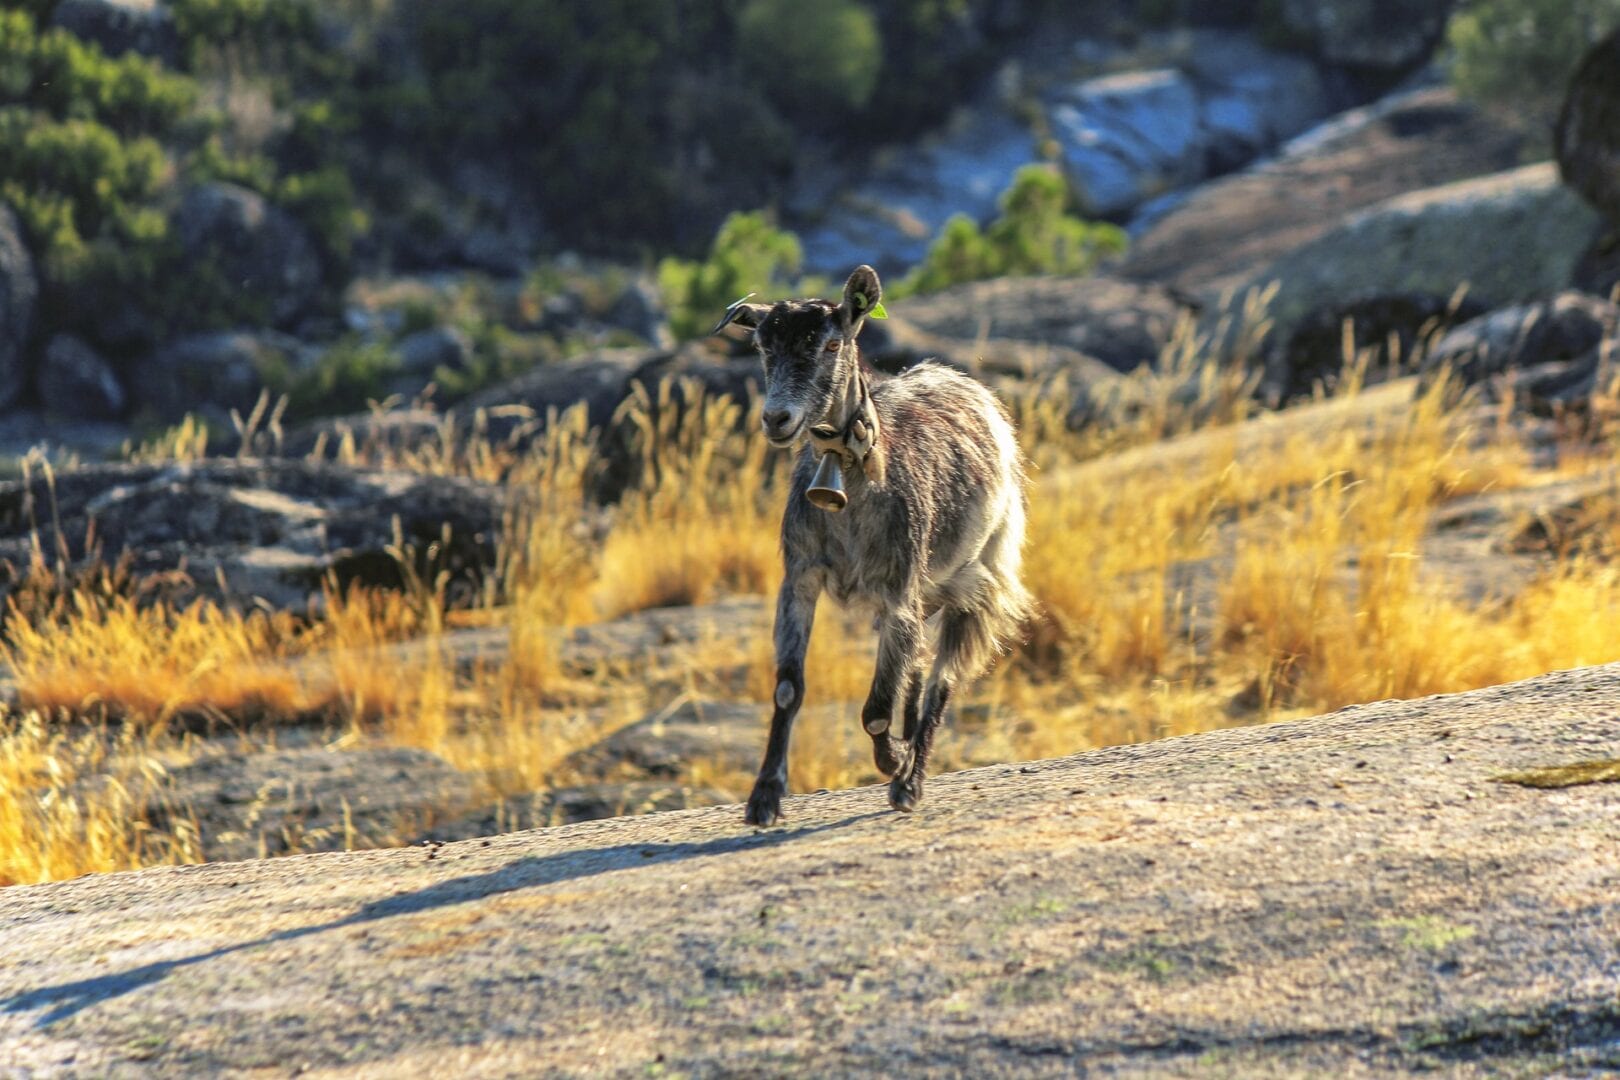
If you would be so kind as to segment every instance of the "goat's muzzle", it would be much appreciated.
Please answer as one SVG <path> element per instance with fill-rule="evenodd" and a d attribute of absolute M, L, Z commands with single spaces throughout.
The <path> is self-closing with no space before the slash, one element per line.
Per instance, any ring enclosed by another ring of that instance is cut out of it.
<path fill-rule="evenodd" d="M 816 472 L 806 492 L 807 499 L 815 506 L 823 510 L 836 513 L 844 509 L 849 501 L 844 489 L 840 456 L 837 452 L 831 451 L 823 454 Z"/>
<path fill-rule="evenodd" d="M 802 427 L 802 423 L 793 410 L 781 409 L 765 413 L 761 418 L 762 428 L 767 440 L 774 447 L 781 449 L 791 446 Z"/>

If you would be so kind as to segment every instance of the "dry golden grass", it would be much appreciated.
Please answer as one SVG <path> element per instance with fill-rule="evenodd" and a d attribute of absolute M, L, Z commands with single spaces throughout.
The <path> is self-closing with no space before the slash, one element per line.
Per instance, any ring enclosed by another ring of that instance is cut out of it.
<path fill-rule="evenodd" d="M 938 768 L 1035 757 L 1306 713 L 1358 701 L 1464 689 L 1620 656 L 1612 630 L 1620 611 L 1620 490 L 1590 500 L 1550 543 L 1564 556 L 1517 592 L 1471 599 L 1423 560 L 1432 511 L 1460 495 L 1517 488 L 1543 479 L 1515 434 L 1440 385 L 1417 400 L 1362 390 L 1365 357 L 1350 357 L 1338 396 L 1302 423 L 1285 414 L 1242 426 L 1254 389 L 1248 378 L 1201 369 L 1191 327 L 1184 327 L 1160 376 L 1141 374 L 1105 408 L 1115 419 L 1072 433 L 1051 392 L 1013 403 L 1035 469 L 1025 575 L 1044 612 L 1027 643 L 973 688 L 953 737 L 941 741 Z M 196 838 L 142 826 L 164 762 L 185 752 L 171 732 L 177 719 L 238 726 L 315 715 L 353 737 L 421 747 L 480 778 L 491 797 L 518 797 L 568 781 L 568 755 L 676 698 L 758 702 L 763 733 L 774 669 L 769 637 L 715 625 L 655 676 L 632 662 L 584 677 L 563 664 L 558 634 L 567 627 L 655 607 L 772 592 L 780 574 L 777 530 L 785 462 L 754 435 L 758 424 L 737 405 L 667 388 L 628 403 L 624 416 L 643 479 L 607 512 L 589 497 L 603 459 L 579 409 L 554 419 L 528 450 L 449 427 L 426 450 L 344 447 L 349 459 L 507 483 L 516 497 L 479 612 L 446 613 L 445 582 L 414 579 L 411 552 L 396 552 L 408 578 L 405 592 L 329 594 L 319 621 L 76 594 L 50 618 L 13 619 L 6 651 L 26 714 L 6 718 L 0 732 L 0 881 L 36 881 L 99 869 L 197 858 Z M 791 762 L 795 789 L 835 788 L 877 779 L 854 713 L 869 684 L 875 641 L 864 623 L 825 604 L 807 663 L 808 703 L 848 705 L 801 719 Z M 459 662 L 446 636 L 453 613 L 457 622 L 507 628 L 503 660 Z M 692 761 L 680 781 L 743 795 L 752 777 L 716 762 Z M 1571 446 L 1557 468 L 1563 478 L 1606 469 L 1610 453 Z"/>
<path fill-rule="evenodd" d="M 236 721 L 297 716 L 309 711 L 314 704 L 292 672 L 265 662 L 296 636 L 291 615 L 255 611 L 244 614 L 201 601 L 177 610 L 161 604 L 143 608 L 127 597 L 104 599 L 79 593 L 66 619 L 35 624 L 14 618 L 8 628 L 10 640 L 0 650 L 17 683 L 19 704 L 42 713 L 131 720 L 161 726 L 176 719 Z"/>
<path fill-rule="evenodd" d="M 646 464 L 649 480 L 622 500 L 614 527 L 604 541 L 594 599 L 595 611 L 606 619 L 649 608 L 707 603 L 725 593 L 762 593 L 773 587 L 780 574 L 777 519 L 770 506 L 769 483 L 778 473 L 780 461 L 754 433 L 758 430 L 757 409 L 747 411 L 730 400 L 703 398 L 683 411 L 675 403 L 676 384 L 665 382 L 655 402 L 642 388 L 625 406 L 635 435 L 631 453 Z M 698 394 L 694 387 L 687 386 L 687 400 Z"/>
<path fill-rule="evenodd" d="M 162 829 L 153 829 L 148 809 L 154 799 L 160 799 L 164 760 L 146 744 L 147 736 L 131 729 L 115 734 L 102 730 L 71 732 L 34 713 L 0 716 L 0 886 L 34 883 L 155 864 L 202 861 L 197 830 L 180 807 L 167 814 Z"/>

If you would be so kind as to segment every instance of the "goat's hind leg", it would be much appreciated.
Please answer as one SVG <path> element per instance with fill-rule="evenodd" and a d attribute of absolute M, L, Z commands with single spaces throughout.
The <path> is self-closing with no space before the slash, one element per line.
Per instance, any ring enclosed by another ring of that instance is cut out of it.
<path fill-rule="evenodd" d="M 915 726 L 908 722 L 906 756 L 891 780 L 889 798 L 893 809 L 910 812 L 921 801 L 924 781 L 935 735 L 942 723 L 957 686 L 961 681 L 977 674 L 994 648 L 983 613 L 975 610 L 946 608 L 941 621 L 938 646 L 922 704 L 921 714 Z"/>
<path fill-rule="evenodd" d="M 774 707 L 764 758 L 745 811 L 745 820 L 749 825 L 770 826 L 779 819 L 781 802 L 787 791 L 787 761 L 792 725 L 802 705 L 805 690 L 804 663 L 821 587 L 820 577 L 812 574 L 790 574 L 779 593 L 774 636 L 777 659 L 776 682 L 773 700 Z"/>
<path fill-rule="evenodd" d="M 890 613 L 881 621 L 878 659 L 871 689 L 861 714 L 863 727 L 872 739 L 874 764 L 884 777 L 892 776 L 903 764 L 906 743 L 894 733 L 897 691 L 904 691 L 904 723 L 908 732 L 914 723 L 915 711 L 914 698 L 920 687 L 921 673 L 917 655 L 921 645 L 922 623 L 920 613 L 908 605 Z"/>

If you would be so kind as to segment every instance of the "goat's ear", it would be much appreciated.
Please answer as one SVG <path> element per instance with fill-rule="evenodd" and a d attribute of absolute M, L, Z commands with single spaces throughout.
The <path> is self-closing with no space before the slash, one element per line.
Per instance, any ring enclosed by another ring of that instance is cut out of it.
<path fill-rule="evenodd" d="M 748 302 L 755 293 L 750 293 L 728 307 L 717 324 L 710 332 L 711 336 L 719 333 L 729 325 L 735 324 L 754 330 L 770 310 L 768 305 L 758 304 Z"/>
<path fill-rule="evenodd" d="M 846 329 L 852 333 L 858 330 L 865 317 L 879 305 L 882 293 L 881 285 L 877 273 L 871 266 L 862 264 L 853 271 L 846 283 L 840 313 Z"/>

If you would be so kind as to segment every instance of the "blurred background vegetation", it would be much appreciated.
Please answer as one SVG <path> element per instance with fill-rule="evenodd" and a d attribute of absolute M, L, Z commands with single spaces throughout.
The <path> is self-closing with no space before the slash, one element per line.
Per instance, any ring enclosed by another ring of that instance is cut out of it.
<path fill-rule="evenodd" d="M 441 268 L 452 238 L 485 231 L 514 276 L 565 250 L 655 268 L 677 334 L 696 335 L 718 307 L 766 283 L 783 292 L 799 287 L 800 250 L 772 216 L 802 160 L 853 161 L 938 126 L 1035 27 L 1169 26 L 1188 19 L 1265 26 L 1280 5 L 1272 0 L 1209 6 L 1158 0 L 1140 10 L 1108 0 L 821 0 L 463 0 L 170 0 L 160 41 L 119 53 L 58 24 L 58 0 L 0 0 L 0 199 L 15 210 L 42 280 L 35 340 L 82 327 L 84 311 L 100 312 L 94 344 L 120 361 L 185 333 L 250 325 L 300 329 L 186 247 L 178 206 L 195 184 L 222 181 L 250 190 L 306 227 L 319 259 L 320 300 L 298 318 L 324 317 L 334 338 L 343 288 L 356 274 Z M 1452 18 L 1446 64 L 1465 94 L 1512 112 L 1538 134 L 1549 129 L 1564 81 L 1585 46 L 1620 20 L 1620 0 L 1470 0 Z M 1078 219 L 1061 177 L 1033 169 L 1004 194 L 998 221 L 951 220 L 901 291 L 1013 273 L 1083 273 L 1125 244 L 1119 229 Z M 387 365 L 361 351 L 351 367 L 372 372 Z M 499 245 L 519 233 L 533 242 L 513 254 Z"/>
<path fill-rule="evenodd" d="M 1587 48 L 1620 24 L 1620 0 L 1472 0 L 1461 7 L 1448 26 L 1452 79 L 1464 95 L 1515 115 L 1538 140 L 1544 153 L 1568 83 Z"/>

